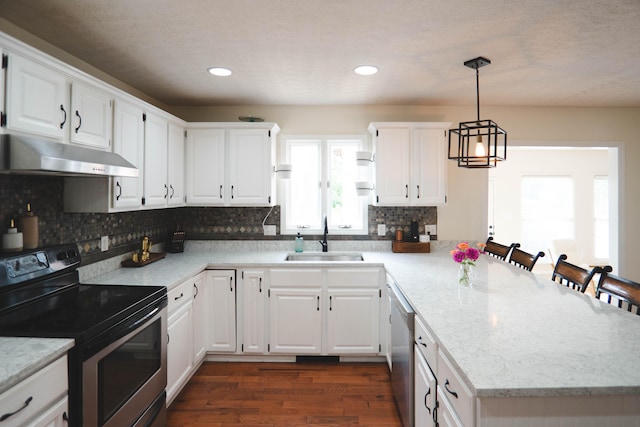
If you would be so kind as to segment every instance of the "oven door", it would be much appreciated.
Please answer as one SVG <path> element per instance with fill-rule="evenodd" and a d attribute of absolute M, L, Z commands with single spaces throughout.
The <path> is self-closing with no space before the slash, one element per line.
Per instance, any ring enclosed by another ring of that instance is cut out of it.
<path fill-rule="evenodd" d="M 138 425 L 138 419 L 146 419 L 145 425 L 163 425 L 166 421 L 166 409 L 165 390 L 166 386 L 167 316 L 167 307 L 157 307 L 141 318 L 122 323 L 109 332 L 108 337 L 103 337 L 104 347 L 95 354 L 83 362 L 83 427 L 104 426 L 129 426 Z"/>

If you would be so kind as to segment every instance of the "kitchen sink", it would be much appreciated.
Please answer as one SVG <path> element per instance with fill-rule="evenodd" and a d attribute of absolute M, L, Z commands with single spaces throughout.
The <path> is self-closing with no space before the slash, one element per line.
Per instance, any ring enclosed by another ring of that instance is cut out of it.
<path fill-rule="evenodd" d="M 316 252 L 312 253 L 300 253 L 290 254 L 286 257 L 285 261 L 299 261 L 322 262 L 354 261 L 363 261 L 363 257 L 361 253 L 331 253 Z"/>

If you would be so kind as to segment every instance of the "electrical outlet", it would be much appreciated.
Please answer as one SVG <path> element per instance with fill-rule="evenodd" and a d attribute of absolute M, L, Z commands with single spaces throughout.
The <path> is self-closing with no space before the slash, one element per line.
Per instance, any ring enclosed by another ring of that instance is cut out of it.
<path fill-rule="evenodd" d="M 436 225 L 425 225 L 425 234 L 426 234 L 433 235 L 431 236 L 437 235 L 437 229 Z"/>
<path fill-rule="evenodd" d="M 276 225 L 264 225 L 263 227 L 263 231 L 265 236 L 275 236 L 276 234 Z"/>
<path fill-rule="evenodd" d="M 378 228 L 377 232 L 378 236 L 385 236 L 386 234 L 386 225 L 384 224 L 378 224 Z"/>
<path fill-rule="evenodd" d="M 109 237 L 107 236 L 102 236 L 101 239 L 101 251 L 107 251 L 109 248 Z"/>

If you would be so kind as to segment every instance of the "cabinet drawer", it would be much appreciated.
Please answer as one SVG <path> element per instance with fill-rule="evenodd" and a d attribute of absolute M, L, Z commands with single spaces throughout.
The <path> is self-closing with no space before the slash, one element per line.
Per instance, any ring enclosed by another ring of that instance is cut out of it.
<path fill-rule="evenodd" d="M 322 269 L 271 269 L 271 286 L 278 287 L 286 286 L 305 287 L 317 287 L 322 286 Z"/>
<path fill-rule="evenodd" d="M 419 348 L 433 372 L 437 372 L 437 347 L 436 342 L 432 335 L 428 331 L 420 319 L 416 315 L 415 320 L 415 335 L 414 339 L 416 343 L 416 347 Z"/>
<path fill-rule="evenodd" d="M 67 357 L 63 356 L 47 366 L 43 368 L 12 388 L 0 395 L 0 416 L 20 410 L 5 421 L 8 425 L 26 425 L 28 421 L 48 407 L 67 393 L 68 385 Z"/>
<path fill-rule="evenodd" d="M 378 269 L 366 268 L 342 268 L 338 269 L 328 269 L 327 276 L 329 286 L 339 286 L 362 287 L 376 288 L 379 287 L 380 277 L 380 272 Z"/>
<path fill-rule="evenodd" d="M 183 304 L 187 302 L 191 302 L 193 296 L 193 292 L 194 288 L 193 285 L 194 280 L 191 279 L 168 291 L 168 313 L 170 313 Z"/>
<path fill-rule="evenodd" d="M 455 412 L 460 419 L 463 425 L 470 427 L 474 425 L 474 397 L 472 393 L 463 381 L 451 363 L 441 350 L 438 350 L 437 370 L 438 391 L 442 393 L 438 396 L 445 396 L 451 404 Z"/>

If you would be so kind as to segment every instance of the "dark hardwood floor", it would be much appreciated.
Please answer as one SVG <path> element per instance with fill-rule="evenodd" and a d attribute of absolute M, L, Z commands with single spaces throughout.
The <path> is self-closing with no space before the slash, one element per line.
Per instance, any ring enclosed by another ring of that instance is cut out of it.
<path fill-rule="evenodd" d="M 385 363 L 317 363 L 313 362 L 291 363 L 231 363 L 205 362 L 168 409 L 168 427 L 282 426 L 362 426 L 401 427 L 401 422 L 393 399 L 388 368 Z"/>

